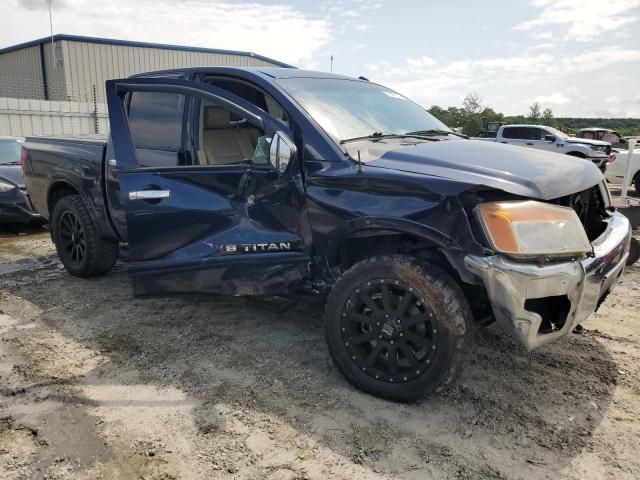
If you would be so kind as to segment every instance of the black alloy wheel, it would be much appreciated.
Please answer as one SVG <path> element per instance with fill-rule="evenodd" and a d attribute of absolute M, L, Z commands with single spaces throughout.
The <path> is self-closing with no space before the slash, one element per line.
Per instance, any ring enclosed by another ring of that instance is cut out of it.
<path fill-rule="evenodd" d="M 438 330 L 433 311 L 415 291 L 412 287 L 396 279 L 372 279 L 356 288 L 346 303 L 342 313 L 342 336 L 344 344 L 352 359 L 361 370 L 377 380 L 385 382 L 406 382 L 415 378 L 429 368 L 438 347 Z"/>
<path fill-rule="evenodd" d="M 87 246 L 84 229 L 79 219 L 72 212 L 67 210 L 60 217 L 58 226 L 60 237 L 60 242 L 62 249 L 66 252 L 69 259 L 78 265 L 82 265 L 85 258 L 86 250 Z"/>
<path fill-rule="evenodd" d="M 325 336 L 332 359 L 344 377 L 357 388 L 380 397 L 401 401 L 411 401 L 442 390 L 452 384 L 459 373 L 469 350 L 470 330 L 472 323 L 470 307 L 460 287 L 453 278 L 439 267 L 408 256 L 398 255 L 384 255 L 362 260 L 351 267 L 336 281 L 328 298 L 325 313 Z"/>

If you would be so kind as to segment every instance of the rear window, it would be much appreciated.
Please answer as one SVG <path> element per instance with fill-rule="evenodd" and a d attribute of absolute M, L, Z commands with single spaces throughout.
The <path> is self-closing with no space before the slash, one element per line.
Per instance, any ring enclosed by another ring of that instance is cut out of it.
<path fill-rule="evenodd" d="M 182 124 L 184 104 L 184 96 L 179 94 L 156 92 L 133 92 L 130 98 L 128 119 L 130 131 L 134 145 L 138 149 L 161 150 L 177 152 L 180 148 L 182 135 Z"/>

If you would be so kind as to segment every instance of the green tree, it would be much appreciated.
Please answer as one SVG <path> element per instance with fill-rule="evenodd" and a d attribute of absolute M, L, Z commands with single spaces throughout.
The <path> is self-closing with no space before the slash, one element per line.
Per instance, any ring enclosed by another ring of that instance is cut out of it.
<path fill-rule="evenodd" d="M 529 118 L 533 123 L 537 123 L 537 122 L 541 117 L 541 107 L 539 103 L 538 102 L 534 102 L 529 108 Z"/>
<path fill-rule="evenodd" d="M 463 134 L 470 136 L 477 136 L 479 132 L 483 130 L 483 124 L 480 116 L 476 114 L 469 117 L 463 126 Z"/>
<path fill-rule="evenodd" d="M 472 92 L 467 95 L 463 101 L 463 109 L 470 115 L 477 114 L 482 111 L 482 100 L 477 92 Z"/>

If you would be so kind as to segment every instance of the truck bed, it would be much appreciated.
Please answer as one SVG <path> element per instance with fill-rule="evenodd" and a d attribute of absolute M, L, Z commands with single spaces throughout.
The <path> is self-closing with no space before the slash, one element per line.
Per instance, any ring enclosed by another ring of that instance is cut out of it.
<path fill-rule="evenodd" d="M 72 187 L 87 199 L 94 199 L 102 196 L 97 179 L 102 180 L 102 165 L 107 139 L 106 135 L 86 135 L 81 136 L 47 137 L 43 136 L 27 137 L 24 144 L 27 154 L 24 170 L 26 187 L 29 193 L 31 202 L 35 210 L 45 218 L 49 218 L 48 194 L 54 186 L 65 183 Z"/>

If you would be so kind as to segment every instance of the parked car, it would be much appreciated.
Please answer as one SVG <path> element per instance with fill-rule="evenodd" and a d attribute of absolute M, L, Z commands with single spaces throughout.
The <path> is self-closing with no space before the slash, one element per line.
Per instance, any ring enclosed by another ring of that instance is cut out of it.
<path fill-rule="evenodd" d="M 624 137 L 617 132 L 613 130 L 602 128 L 585 128 L 576 132 L 576 138 L 598 140 L 610 143 L 614 149 L 628 149 L 628 139 Z"/>
<path fill-rule="evenodd" d="M 498 130 L 495 138 L 486 138 L 481 140 L 545 150 L 587 159 L 596 164 L 604 172 L 611 153 L 611 144 L 602 141 L 573 138 L 552 127 L 537 125 L 503 125 Z"/>
<path fill-rule="evenodd" d="M 31 207 L 25 186 L 20 164 L 21 150 L 24 141 L 22 138 L 8 137 L 0 137 L 0 225 L 13 224 L 42 223 L 44 220 L 41 216 L 35 213 Z"/>
<path fill-rule="evenodd" d="M 117 259 L 119 242 L 128 242 L 130 272 L 135 295 L 195 292 L 266 296 L 303 292 L 325 299 L 325 332 L 330 354 L 341 372 L 358 388 L 386 398 L 409 400 L 452 384 L 470 347 L 472 323 L 496 319 L 529 350 L 561 338 L 592 313 L 622 276 L 630 239 L 629 220 L 612 209 L 602 174 L 591 163 L 546 152 L 460 138 L 422 108 L 396 92 L 365 80 L 295 69 L 217 67 L 158 72 L 106 83 L 111 132 L 109 141 L 66 138 L 27 138 L 25 162 L 26 183 L 37 211 L 50 219 L 52 236 L 63 264 L 71 275 L 86 277 L 107 273 Z"/>
<path fill-rule="evenodd" d="M 620 150 L 612 155 L 611 160 L 607 167 L 606 173 L 606 177 L 609 182 L 613 184 L 622 185 L 627 170 L 628 162 L 628 150 Z M 640 147 L 634 149 L 632 156 L 632 163 L 631 174 L 629 180 L 629 186 L 633 187 L 636 193 L 640 195 Z"/>

